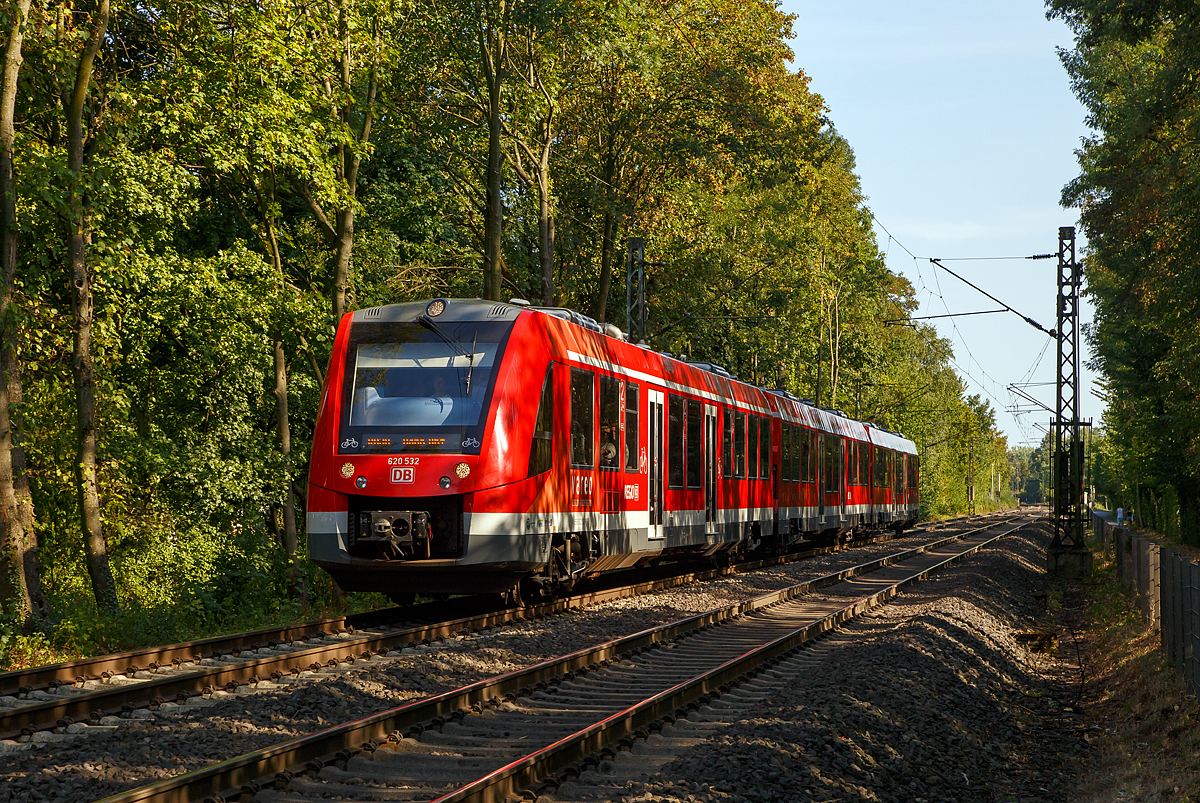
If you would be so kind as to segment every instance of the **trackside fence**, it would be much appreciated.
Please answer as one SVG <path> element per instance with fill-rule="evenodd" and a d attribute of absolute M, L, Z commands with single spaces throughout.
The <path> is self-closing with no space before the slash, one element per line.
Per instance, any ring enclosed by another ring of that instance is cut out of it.
<path fill-rule="evenodd" d="M 1132 533 L 1127 527 L 1119 527 L 1105 515 L 1093 511 L 1092 524 L 1106 551 L 1112 550 L 1121 581 L 1135 590 L 1143 620 L 1159 631 L 1162 653 L 1185 681 L 1190 694 L 1200 694 L 1200 564 L 1148 538 Z"/>

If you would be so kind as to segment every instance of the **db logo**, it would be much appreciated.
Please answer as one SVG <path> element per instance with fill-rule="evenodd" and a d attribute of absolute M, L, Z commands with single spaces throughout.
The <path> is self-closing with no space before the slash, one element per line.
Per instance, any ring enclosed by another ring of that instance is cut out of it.
<path fill-rule="evenodd" d="M 393 467 L 391 470 L 391 483 L 413 483 L 415 480 L 415 471 L 413 467 Z"/>

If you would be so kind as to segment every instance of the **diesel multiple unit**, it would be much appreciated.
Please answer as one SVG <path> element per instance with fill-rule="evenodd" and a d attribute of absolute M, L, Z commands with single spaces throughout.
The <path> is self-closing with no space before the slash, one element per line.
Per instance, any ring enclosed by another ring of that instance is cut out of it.
<path fill-rule="evenodd" d="M 307 514 L 309 555 L 345 589 L 382 591 L 400 600 L 414 593 L 552 592 L 582 576 L 664 559 L 726 555 L 763 546 L 782 549 L 801 539 L 820 540 L 912 524 L 918 508 L 918 461 L 914 444 L 902 436 L 737 379 L 715 365 L 682 361 L 627 341 L 615 330 L 569 310 L 473 300 L 435 300 L 359 310 L 342 318 L 335 343 L 314 437 Z"/>

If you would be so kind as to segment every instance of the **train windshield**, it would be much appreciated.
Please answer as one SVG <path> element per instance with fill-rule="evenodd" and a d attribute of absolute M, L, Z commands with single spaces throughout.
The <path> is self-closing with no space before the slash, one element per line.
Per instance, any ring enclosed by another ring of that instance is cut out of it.
<path fill-rule="evenodd" d="M 341 453 L 374 452 L 478 452 L 495 370 L 499 364 L 512 322 L 449 321 L 444 323 L 359 323 L 352 329 L 344 380 L 340 448 Z"/>

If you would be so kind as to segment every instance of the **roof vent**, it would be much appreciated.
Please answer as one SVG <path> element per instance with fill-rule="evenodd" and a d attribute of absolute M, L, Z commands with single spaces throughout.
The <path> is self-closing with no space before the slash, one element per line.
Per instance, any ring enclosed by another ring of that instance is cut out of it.
<path fill-rule="evenodd" d="M 488 318 L 503 317 L 506 313 L 507 309 L 507 305 L 500 303 L 502 304 L 496 304 L 492 306 L 488 313 Z"/>
<path fill-rule="evenodd" d="M 364 311 L 363 316 L 366 319 L 376 319 L 381 317 L 382 313 L 382 307 L 373 307 L 375 308 L 370 308 Z"/>

